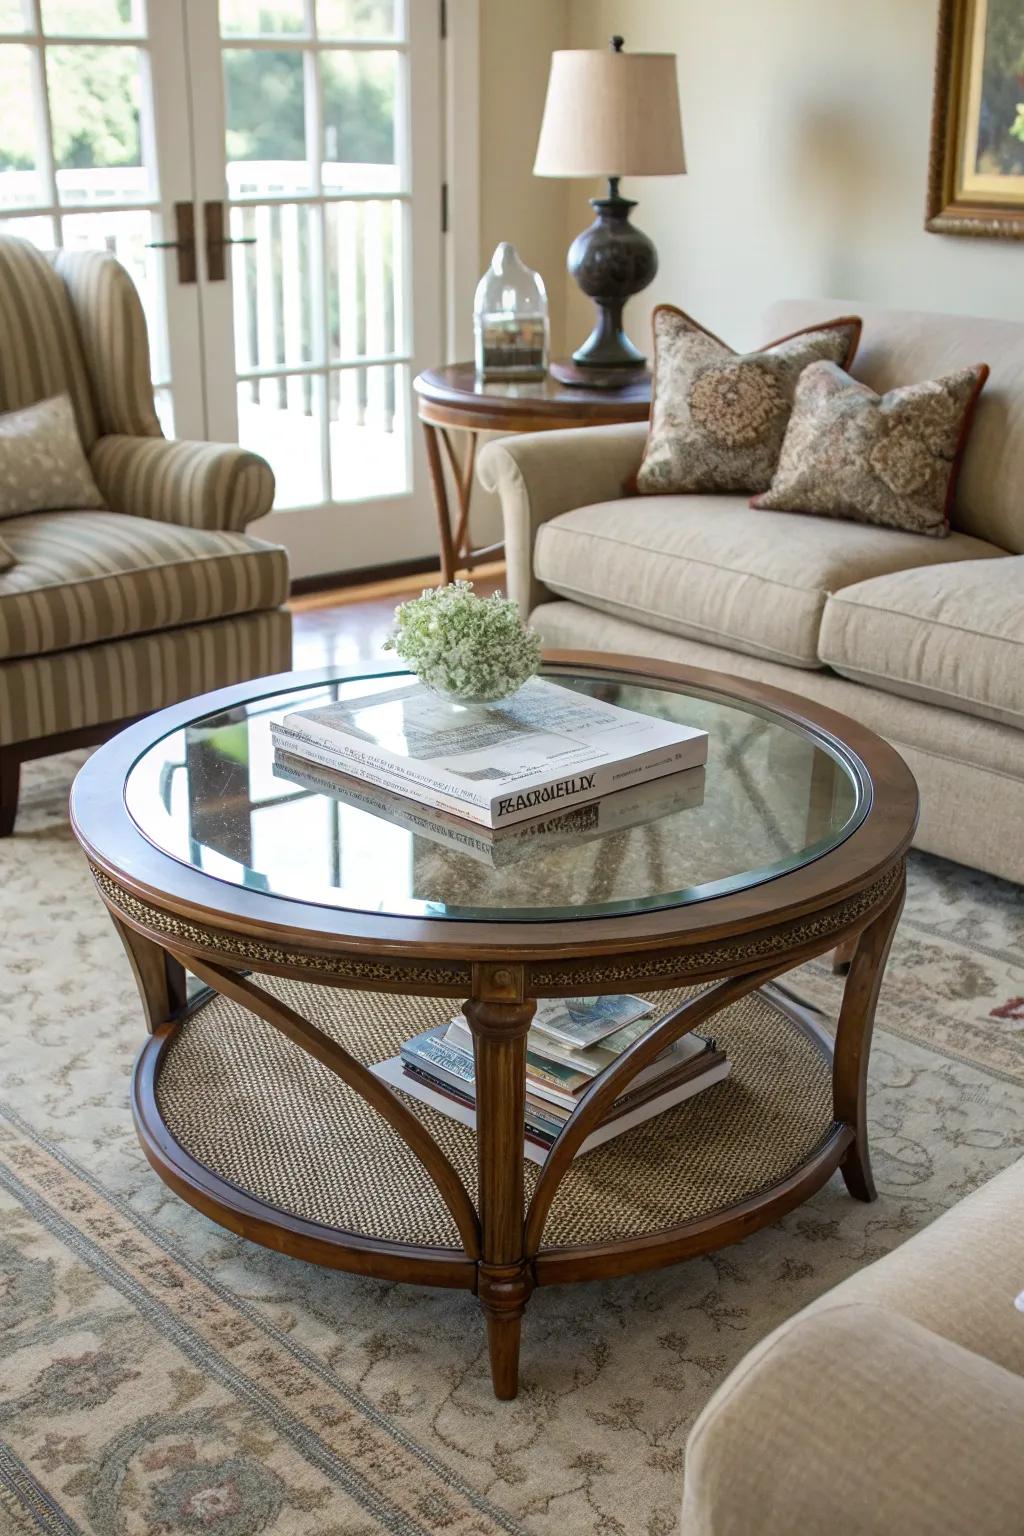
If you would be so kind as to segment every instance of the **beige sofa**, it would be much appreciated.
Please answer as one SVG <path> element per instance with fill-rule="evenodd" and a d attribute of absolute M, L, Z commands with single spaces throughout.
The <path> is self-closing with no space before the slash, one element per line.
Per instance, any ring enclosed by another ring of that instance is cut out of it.
<path fill-rule="evenodd" d="M 550 646 L 662 657 L 762 680 L 826 704 L 875 729 L 900 749 L 919 781 L 923 800 L 917 846 L 1017 881 L 1024 881 L 1024 325 L 815 301 L 779 303 L 764 317 L 764 336 L 781 335 L 836 313 L 860 312 L 866 325 L 853 372 L 880 391 L 981 360 L 992 366 L 964 459 L 952 535 L 943 540 L 821 518 L 752 510 L 743 496 L 623 496 L 623 487 L 640 461 L 646 430 L 642 424 L 507 437 L 485 447 L 478 466 L 482 483 L 502 496 L 510 592 Z"/>
<path fill-rule="evenodd" d="M 1024 1529 L 1024 1313 L 1014 1306 L 1024 1289 L 1024 1160 L 1011 1167 L 891 1254 L 859 1272 L 784 1324 L 753 1349 L 715 1393 L 691 1431 L 687 1451 L 681 1536 L 819 1536 L 1019 1536 Z"/>

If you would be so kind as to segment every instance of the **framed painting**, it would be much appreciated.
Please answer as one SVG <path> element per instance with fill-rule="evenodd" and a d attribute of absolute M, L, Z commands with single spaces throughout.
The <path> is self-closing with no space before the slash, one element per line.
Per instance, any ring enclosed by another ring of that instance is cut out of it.
<path fill-rule="evenodd" d="M 926 229 L 939 233 L 1024 239 L 1024 0 L 941 0 L 935 81 Z"/>

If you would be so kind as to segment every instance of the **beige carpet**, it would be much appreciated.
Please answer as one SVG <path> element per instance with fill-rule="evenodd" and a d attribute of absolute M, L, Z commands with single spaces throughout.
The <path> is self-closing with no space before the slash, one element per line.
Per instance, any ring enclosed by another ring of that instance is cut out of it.
<path fill-rule="evenodd" d="M 128 1072 L 144 1031 L 128 967 L 63 819 L 73 758 L 30 770 L 17 837 L 0 846 L 0 1011 L 4 1024 L 0 1061 L 0 1530 L 118 1535 L 339 1536 L 529 1533 L 544 1536 L 665 1536 L 676 1529 L 686 1430 L 718 1379 L 773 1325 L 851 1271 L 889 1250 L 1024 1151 L 1024 907 L 1018 890 L 921 856 L 912 862 L 910 895 L 882 998 L 872 1064 L 872 1129 L 881 1199 L 870 1208 L 849 1200 L 838 1180 L 781 1224 L 722 1254 L 648 1276 L 537 1293 L 526 1317 L 521 1398 L 506 1406 L 492 1399 L 475 1301 L 462 1293 L 422 1290 L 327 1273 L 241 1242 L 178 1201 L 149 1170 L 135 1141 L 127 1107 Z M 818 963 L 797 979 L 820 1005 L 834 1005 L 838 985 Z"/>

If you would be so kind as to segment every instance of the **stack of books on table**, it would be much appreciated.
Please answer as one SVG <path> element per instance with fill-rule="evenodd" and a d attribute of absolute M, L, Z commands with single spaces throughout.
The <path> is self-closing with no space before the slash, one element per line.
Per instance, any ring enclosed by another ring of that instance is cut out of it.
<path fill-rule="evenodd" d="M 291 713 L 270 725 L 278 762 L 302 759 L 487 828 L 502 827 L 577 805 L 703 764 L 708 756 L 706 731 L 632 711 L 542 678 L 533 678 L 508 699 L 491 705 L 451 705 L 417 682 L 403 680 L 373 693 Z"/>
<path fill-rule="evenodd" d="M 523 1155 L 540 1164 L 593 1079 L 652 1026 L 652 1005 L 635 996 L 540 1001 L 527 1040 L 527 1075 Z M 471 1127 L 476 1125 L 476 1108 L 473 1039 L 466 1019 L 461 1015 L 404 1043 L 398 1056 L 373 1067 L 374 1073 L 394 1087 Z M 637 1074 L 611 1106 L 602 1122 L 581 1145 L 580 1155 L 671 1108 L 729 1075 L 730 1063 L 714 1041 L 691 1033 L 680 1038 Z"/>
<path fill-rule="evenodd" d="M 290 752 L 275 752 L 274 775 L 311 792 L 327 795 L 344 805 L 372 814 L 392 825 L 495 869 L 503 869 L 535 854 L 582 843 L 644 824 L 703 804 L 706 771 L 701 765 L 591 801 L 553 810 L 542 816 L 492 829 L 423 805 L 406 796 L 396 794 L 337 771 L 306 762 Z"/>

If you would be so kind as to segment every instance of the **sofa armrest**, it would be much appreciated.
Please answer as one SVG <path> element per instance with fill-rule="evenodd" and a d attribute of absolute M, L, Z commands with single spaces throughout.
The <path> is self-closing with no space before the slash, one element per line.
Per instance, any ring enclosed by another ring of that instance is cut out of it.
<path fill-rule="evenodd" d="M 681 1536 L 792 1536 L 796 1532 L 842 1532 L 844 1536 L 1014 1536 L 1024 1508 L 1024 1379 L 907 1318 L 868 1304 L 843 1304 L 799 1314 L 755 1348 L 716 1392 L 692 1429 L 687 1450 Z"/>
<path fill-rule="evenodd" d="M 483 487 L 500 495 L 503 516 L 508 595 L 516 600 L 524 617 L 549 594 L 533 575 L 533 546 L 538 528 L 549 519 L 577 507 L 618 499 L 640 463 L 647 434 L 647 422 L 630 424 L 549 431 L 502 438 L 487 444 L 480 455 L 478 471 Z"/>
<path fill-rule="evenodd" d="M 108 434 L 97 441 L 89 458 L 94 476 L 108 507 L 121 513 L 208 530 L 239 531 L 272 509 L 275 485 L 273 473 L 263 458 L 233 445 Z"/>

